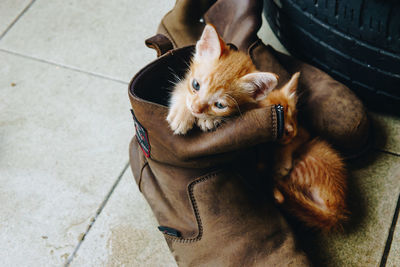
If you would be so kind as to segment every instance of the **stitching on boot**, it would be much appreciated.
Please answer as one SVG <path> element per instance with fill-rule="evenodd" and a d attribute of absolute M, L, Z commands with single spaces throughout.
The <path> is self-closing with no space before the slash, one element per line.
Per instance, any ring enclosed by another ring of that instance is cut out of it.
<path fill-rule="evenodd" d="M 198 233 L 197 237 L 193 238 L 178 238 L 174 237 L 164 234 L 165 238 L 170 240 L 173 241 L 183 243 L 189 243 L 199 241 L 201 240 L 203 233 L 203 228 L 201 219 L 196 200 L 194 196 L 193 189 L 194 191 L 194 186 L 198 184 L 206 181 L 212 178 L 216 177 L 217 174 L 221 172 L 222 171 L 215 171 L 199 178 L 198 178 L 192 182 L 188 185 L 188 190 L 189 196 L 195 215 L 195 216 L 198 226 L 199 233 Z"/>
<path fill-rule="evenodd" d="M 275 106 L 271 106 L 271 115 L 272 127 L 271 131 L 272 129 L 274 140 L 278 139 L 277 138 L 277 116 L 276 111 L 274 107 Z"/>
<path fill-rule="evenodd" d="M 141 193 L 142 193 L 141 186 L 143 170 L 148 166 L 148 162 L 146 161 L 144 165 L 142 167 L 140 173 L 138 184 L 138 188 Z"/>

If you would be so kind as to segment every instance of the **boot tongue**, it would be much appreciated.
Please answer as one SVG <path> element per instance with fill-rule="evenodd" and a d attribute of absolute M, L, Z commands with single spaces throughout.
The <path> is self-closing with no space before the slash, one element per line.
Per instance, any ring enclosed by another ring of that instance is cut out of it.
<path fill-rule="evenodd" d="M 224 0 L 219 0 L 209 8 L 203 16 L 204 18 L 203 22 L 211 24 L 215 26 L 218 32 L 226 43 L 230 43 L 242 51 L 246 52 L 252 43 L 258 40 L 257 33 L 261 26 L 262 22 L 261 18 L 262 6 L 262 1 Z M 188 12 L 182 12 L 175 16 L 171 13 L 167 14 L 163 19 L 158 30 L 158 34 L 144 41 L 148 47 L 156 50 L 158 57 L 164 54 L 171 49 L 189 45 L 194 45 L 200 37 L 203 28 L 205 24 L 200 23 L 199 20 L 192 20 L 202 15 L 201 13 L 191 17 L 187 23 Z M 207 8 L 214 1 L 210 1 L 210 3 L 206 4 Z"/>
<path fill-rule="evenodd" d="M 257 33 L 261 26 L 262 20 L 261 21 L 262 1 L 256 1 L 252 0 L 248 1 L 238 0 L 218 0 L 204 15 L 205 23 L 209 23 L 215 26 L 218 32 L 226 43 L 232 43 L 242 51 L 246 52 L 252 43 L 254 43 L 258 38 Z"/>

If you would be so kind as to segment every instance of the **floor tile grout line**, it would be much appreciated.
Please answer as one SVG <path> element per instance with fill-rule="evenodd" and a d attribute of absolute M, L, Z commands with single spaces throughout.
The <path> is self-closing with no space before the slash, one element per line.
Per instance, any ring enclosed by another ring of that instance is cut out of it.
<path fill-rule="evenodd" d="M 64 65 L 54 62 L 43 59 L 30 56 L 16 52 L 12 51 L 2 48 L 0 48 L 1 53 L 2 52 L 7 53 L 24 58 L 39 62 L 48 64 L 59 67 L 65 69 L 74 71 L 92 76 L 112 81 L 127 85 L 130 83 L 125 81 L 124 81 L 114 78 L 106 76 L 92 72 L 87 71 L 77 68 L 70 66 Z"/>
<path fill-rule="evenodd" d="M 128 168 L 129 164 L 129 162 L 127 162 L 124 167 L 120 173 L 118 177 L 102 202 L 99 208 L 98 208 L 94 217 L 91 221 L 87 228 L 85 232 L 72 253 L 68 258 L 64 266 L 68 267 L 73 260 L 85 238 L 89 232 L 106 205 L 111 196 L 120 182 L 123 176 Z"/>
<path fill-rule="evenodd" d="M 12 22 L 0 36 L 0 42 L 2 39 L 8 32 L 19 20 L 28 10 L 34 3 L 37 0 L 32 0 L 20 13 Z"/>
<path fill-rule="evenodd" d="M 382 149 L 378 148 L 374 148 L 376 151 L 388 154 L 396 157 L 400 157 L 400 154 L 398 154 L 394 152 L 389 151 Z"/>
<path fill-rule="evenodd" d="M 399 215 L 400 205 L 400 193 L 399 195 L 395 211 L 389 231 L 385 246 L 381 260 L 379 267 L 385 267 L 387 262 L 387 259 L 389 255 L 393 238 L 394 233 Z"/>

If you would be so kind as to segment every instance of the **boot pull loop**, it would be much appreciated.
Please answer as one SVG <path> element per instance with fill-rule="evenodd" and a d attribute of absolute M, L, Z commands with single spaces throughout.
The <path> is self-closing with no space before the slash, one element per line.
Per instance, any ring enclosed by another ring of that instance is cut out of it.
<path fill-rule="evenodd" d="M 168 39 L 165 35 L 161 34 L 158 34 L 145 40 L 145 43 L 147 47 L 154 49 L 157 51 L 157 57 L 159 57 L 161 56 L 170 50 L 174 49 L 173 48 L 173 44 L 170 39 Z"/>

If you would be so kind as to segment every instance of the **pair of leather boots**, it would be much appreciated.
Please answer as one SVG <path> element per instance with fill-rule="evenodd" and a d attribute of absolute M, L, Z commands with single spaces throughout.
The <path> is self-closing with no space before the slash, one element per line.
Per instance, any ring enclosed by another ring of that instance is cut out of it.
<path fill-rule="evenodd" d="M 329 141 L 346 157 L 353 157 L 363 152 L 368 146 L 369 121 L 362 103 L 348 88 L 318 69 L 279 52 L 261 42 L 257 35 L 261 22 L 262 1 L 220 0 L 177 0 L 175 6 L 161 21 L 157 34 L 145 43 L 158 51 L 159 58 L 142 69 L 132 80 L 129 87 L 129 94 L 136 131 L 136 135 L 130 145 L 130 162 L 136 182 L 152 209 L 159 223 L 159 228 L 179 266 L 309 266 L 310 262 L 302 250 L 296 244 L 294 235 L 288 224 L 274 204 L 270 194 L 269 181 L 257 171 L 257 165 L 260 161 L 259 152 L 263 145 L 277 140 L 282 122 L 278 118 L 279 114 L 275 106 L 248 111 L 241 116 L 230 120 L 211 132 L 205 132 L 195 129 L 184 136 L 173 135 L 166 120 L 169 95 L 175 77 L 184 75 L 194 49 L 193 45 L 199 38 L 206 22 L 214 25 L 225 41 L 248 53 L 259 70 L 277 73 L 280 78 L 280 84 L 284 84 L 294 72 L 301 72 L 300 82 L 299 121 L 313 133 Z"/>

